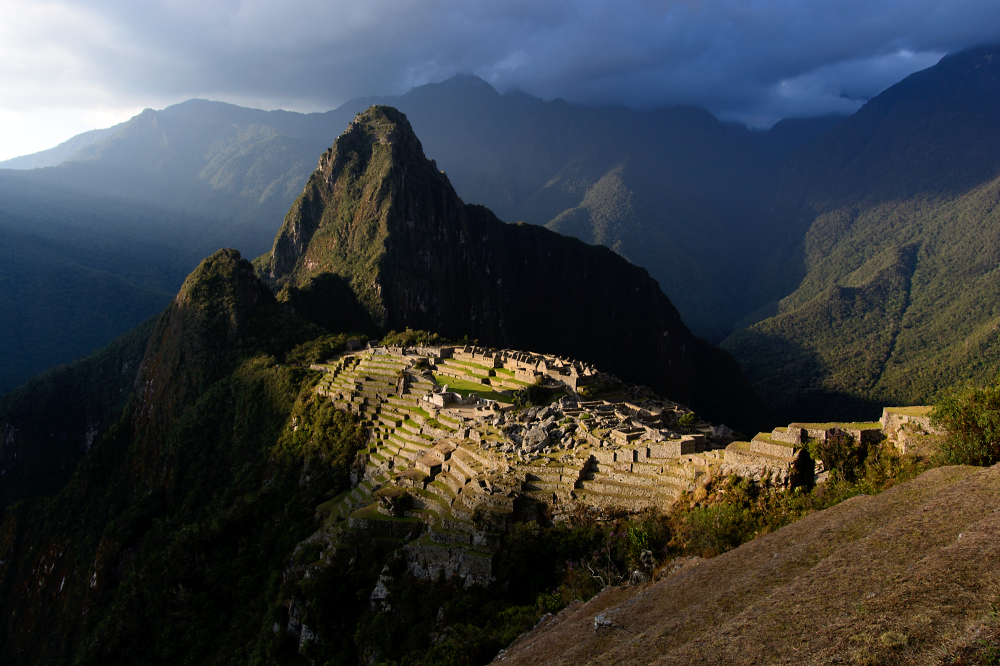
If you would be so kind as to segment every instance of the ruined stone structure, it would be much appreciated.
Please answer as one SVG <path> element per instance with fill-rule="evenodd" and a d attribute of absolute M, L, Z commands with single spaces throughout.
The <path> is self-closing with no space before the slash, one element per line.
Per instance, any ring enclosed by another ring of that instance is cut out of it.
<path fill-rule="evenodd" d="M 824 439 L 839 429 L 863 443 L 882 439 L 880 424 L 794 424 L 755 436 L 750 442 L 732 442 L 731 431 L 698 421 L 681 428 L 677 421 L 691 411 L 579 362 L 551 356 L 466 346 L 404 349 L 376 347 L 346 353 L 329 363 L 313 366 L 326 374 L 315 390 L 338 406 L 359 416 L 370 434 L 370 446 L 359 453 L 354 490 L 325 505 L 328 515 L 324 528 L 312 536 L 335 548 L 344 530 L 366 530 L 380 538 L 397 540 L 411 572 L 419 576 L 458 575 L 468 583 L 489 583 L 492 553 L 510 522 L 543 514 L 557 521 L 577 511 L 663 509 L 716 474 L 734 474 L 789 486 L 813 481 L 814 468 L 805 446 L 810 439 Z M 551 404 L 513 410 L 512 393 L 538 381 L 556 393 Z"/>
<path fill-rule="evenodd" d="M 938 439 L 943 433 L 931 423 L 930 414 L 932 408 L 928 406 L 916 407 L 888 407 L 884 408 L 880 423 L 886 436 L 901 453 L 919 453 L 935 447 Z"/>

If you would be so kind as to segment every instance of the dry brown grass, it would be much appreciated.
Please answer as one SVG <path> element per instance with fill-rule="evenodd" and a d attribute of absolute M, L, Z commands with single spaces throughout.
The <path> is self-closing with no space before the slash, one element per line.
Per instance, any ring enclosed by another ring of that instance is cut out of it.
<path fill-rule="evenodd" d="M 1000 588 L 1000 468 L 947 467 L 935 469 L 874 497 L 861 496 L 812 515 L 728 553 L 644 587 L 609 590 L 588 603 L 571 608 L 507 650 L 503 664 L 750 664 L 795 663 L 889 664 L 976 663 L 975 646 L 980 645 Z M 594 630 L 594 616 L 604 614 L 614 626 Z"/>

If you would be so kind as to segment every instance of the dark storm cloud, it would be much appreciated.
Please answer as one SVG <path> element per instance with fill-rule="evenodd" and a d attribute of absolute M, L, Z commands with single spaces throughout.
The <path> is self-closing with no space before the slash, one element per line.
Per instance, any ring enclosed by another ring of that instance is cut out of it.
<path fill-rule="evenodd" d="M 466 72 L 477 73 L 500 89 L 518 88 L 546 98 L 561 97 L 574 102 L 645 107 L 678 103 L 699 104 L 722 116 L 765 125 L 783 116 L 855 110 L 861 102 L 908 74 L 933 64 L 943 53 L 999 39 L 1000 5 L 996 0 L 716 0 L 605 2 L 574 0 L 496 1 L 415 0 L 351 2 L 306 0 L 186 0 L 182 1 L 64 0 L 60 2 L 8 3 L 8 14 L 48 8 L 48 20 L 26 21 L 16 37 L 47 55 L 48 67 L 72 69 L 75 89 L 101 91 L 96 97 L 177 101 L 194 95 L 268 107 L 327 109 L 355 96 L 403 92 L 412 86 Z M 52 15 L 75 17 L 52 28 Z"/>

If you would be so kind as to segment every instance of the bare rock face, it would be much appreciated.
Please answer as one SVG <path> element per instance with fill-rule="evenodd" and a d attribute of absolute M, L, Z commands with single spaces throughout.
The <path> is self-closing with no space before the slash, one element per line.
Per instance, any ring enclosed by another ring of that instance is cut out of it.
<path fill-rule="evenodd" d="M 445 175 L 426 157 L 404 114 L 390 107 L 373 107 L 359 115 L 323 158 L 279 230 L 270 256 L 263 257 L 262 272 L 271 285 L 286 296 L 304 316 L 322 325 L 325 319 L 323 298 L 305 300 L 295 296 L 326 275 L 336 275 L 350 286 L 376 326 L 384 330 L 424 329 L 454 338 L 468 336 L 492 347 L 529 349 L 579 359 L 646 386 L 737 426 L 748 415 L 764 412 L 738 367 L 725 353 L 692 336 L 674 307 L 647 272 L 606 248 L 587 244 L 533 225 L 503 223 L 485 207 L 462 203 Z"/>

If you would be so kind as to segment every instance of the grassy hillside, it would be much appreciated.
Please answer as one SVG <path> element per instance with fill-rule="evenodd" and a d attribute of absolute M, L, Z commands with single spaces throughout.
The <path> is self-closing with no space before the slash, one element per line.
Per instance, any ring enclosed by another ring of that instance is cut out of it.
<path fill-rule="evenodd" d="M 874 497 L 860 496 L 809 516 L 718 557 L 702 562 L 681 562 L 659 582 L 635 588 L 611 588 L 586 604 L 575 604 L 504 653 L 504 664 L 560 664 L 601 663 L 637 664 L 852 663 L 859 664 L 994 663 L 1000 629 L 996 613 L 999 590 L 993 573 L 1000 564 L 995 544 L 1000 502 L 1000 468 L 945 467 L 933 470 Z"/>

